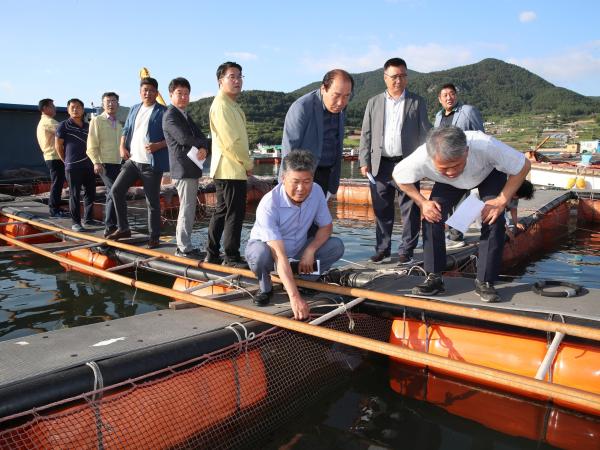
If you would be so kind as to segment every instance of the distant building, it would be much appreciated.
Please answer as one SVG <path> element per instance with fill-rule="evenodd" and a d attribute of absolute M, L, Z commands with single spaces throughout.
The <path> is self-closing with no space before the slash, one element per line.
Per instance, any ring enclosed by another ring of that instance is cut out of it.
<path fill-rule="evenodd" d="M 48 171 L 36 138 L 36 129 L 41 116 L 37 105 L 29 105 L 0 103 L 0 180 L 7 176 L 6 171 L 13 171 L 17 169 L 30 169 L 47 173 Z M 66 107 L 57 107 L 55 119 L 60 122 L 68 118 Z M 92 111 L 86 108 L 86 114 Z"/>

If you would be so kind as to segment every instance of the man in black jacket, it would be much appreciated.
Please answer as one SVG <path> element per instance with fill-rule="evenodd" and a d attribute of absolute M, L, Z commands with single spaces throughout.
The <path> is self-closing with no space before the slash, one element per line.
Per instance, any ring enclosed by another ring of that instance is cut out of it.
<path fill-rule="evenodd" d="M 172 80 L 169 85 L 169 92 L 171 103 L 163 117 L 163 129 L 169 152 L 170 172 L 178 193 L 180 206 L 176 230 L 177 249 L 175 254 L 179 256 L 200 258 L 200 251 L 192 246 L 191 236 L 196 210 L 198 186 L 198 180 L 202 175 L 202 163 L 207 157 L 209 145 L 206 138 L 185 110 L 190 100 L 190 85 L 187 79 L 179 77 Z"/>

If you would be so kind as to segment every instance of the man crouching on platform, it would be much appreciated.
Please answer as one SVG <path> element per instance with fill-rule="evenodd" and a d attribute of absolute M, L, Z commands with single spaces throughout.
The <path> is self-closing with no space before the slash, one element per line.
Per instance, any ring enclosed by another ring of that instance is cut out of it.
<path fill-rule="evenodd" d="M 306 279 L 316 280 L 319 275 L 308 275 L 315 271 L 316 260 L 320 261 L 320 273 L 325 272 L 344 255 L 344 244 L 339 238 L 331 237 L 333 226 L 332 221 L 323 190 L 313 183 L 315 162 L 311 152 L 306 150 L 293 150 L 284 159 L 284 170 L 281 183 L 263 197 L 257 208 L 256 219 L 250 234 L 250 239 L 246 247 L 246 261 L 259 280 L 260 292 L 254 297 L 254 303 L 260 306 L 267 306 L 272 296 L 272 284 L 269 273 L 277 266 L 277 271 L 289 296 L 295 319 L 302 320 L 308 318 L 309 306 L 302 297 L 295 282 L 289 258 L 298 261 L 298 272 Z M 308 238 L 306 233 L 314 222 L 319 227 L 314 237 Z"/>

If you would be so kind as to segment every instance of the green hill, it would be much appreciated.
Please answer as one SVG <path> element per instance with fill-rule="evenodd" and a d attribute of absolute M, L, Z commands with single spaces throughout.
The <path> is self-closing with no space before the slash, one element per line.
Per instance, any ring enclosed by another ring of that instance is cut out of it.
<path fill-rule="evenodd" d="M 440 107 L 437 98 L 440 87 L 447 82 L 452 82 L 457 86 L 460 100 L 478 107 L 485 120 L 516 115 L 552 113 L 564 116 L 581 116 L 600 112 L 600 98 L 583 96 L 567 89 L 554 86 L 540 77 L 518 66 L 495 59 L 486 59 L 478 63 L 441 71 L 422 73 L 409 70 L 409 90 L 422 96 L 427 100 L 428 110 L 431 120 Z M 250 141 L 252 146 L 259 142 L 268 143 L 280 143 L 284 118 L 288 108 L 295 99 L 308 92 L 319 87 L 321 82 L 317 81 L 289 93 L 266 91 L 244 91 L 240 97 L 240 104 L 246 114 Z M 355 88 L 354 96 L 348 107 L 348 125 L 360 127 L 365 107 L 369 98 L 385 90 L 382 68 L 374 71 L 354 74 Z M 209 131 L 208 111 L 213 98 L 206 98 L 190 104 L 189 111 L 204 131 Z"/>

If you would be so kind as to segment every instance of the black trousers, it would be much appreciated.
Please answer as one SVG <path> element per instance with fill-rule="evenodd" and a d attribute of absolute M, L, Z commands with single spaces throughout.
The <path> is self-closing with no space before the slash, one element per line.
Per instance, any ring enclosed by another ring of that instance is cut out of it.
<path fill-rule="evenodd" d="M 160 236 L 160 189 L 163 172 L 156 170 L 149 164 L 137 163 L 129 159 L 121 168 L 120 172 L 111 188 L 111 194 L 113 199 L 117 220 L 118 230 L 129 230 L 129 225 L 127 215 L 127 208 L 126 197 L 128 189 L 138 180 L 142 180 L 148 211 L 148 229 L 151 240 L 158 240 Z"/>
<path fill-rule="evenodd" d="M 314 177 L 313 181 L 318 184 L 322 188 L 325 196 L 329 190 L 329 182 L 331 174 L 333 167 L 318 167 L 315 171 Z"/>
<path fill-rule="evenodd" d="M 228 258 L 240 258 L 241 233 L 246 207 L 247 180 L 233 180 L 215 179 L 216 193 L 217 202 L 215 211 L 210 221 L 208 229 L 208 244 L 207 253 L 214 258 L 220 257 L 220 244 L 222 235 L 225 254 Z"/>
<path fill-rule="evenodd" d="M 402 239 L 398 249 L 398 254 L 412 257 L 418 242 L 420 227 L 420 210 L 410 197 L 399 190 L 392 177 L 392 173 L 397 161 L 381 158 L 378 174 L 374 177 L 377 184 L 369 183 L 373 207 L 376 219 L 376 252 L 391 253 L 392 234 L 395 218 L 395 205 L 396 193 L 398 193 L 398 200 L 403 228 L 402 233 Z M 419 182 L 414 184 L 419 189 Z"/>
<path fill-rule="evenodd" d="M 447 184 L 436 182 L 433 187 L 430 199 L 440 203 L 442 210 L 442 220 L 436 223 L 431 223 L 423 219 L 424 268 L 429 273 L 433 272 L 440 273 L 446 268 L 446 253 L 444 228 L 445 222 L 451 210 L 469 190 L 459 189 Z M 477 279 L 481 282 L 494 282 L 499 274 L 505 238 L 505 217 L 502 213 L 493 225 L 482 224 L 477 269 Z M 497 197 L 504 187 L 507 179 L 507 175 L 494 169 L 477 187 L 481 200 L 486 201 Z"/>
<path fill-rule="evenodd" d="M 51 182 L 51 188 L 48 203 L 50 214 L 55 214 L 59 211 L 60 207 L 62 190 L 66 179 L 64 162 L 59 159 L 57 160 L 46 160 L 45 163 L 49 170 Z"/>
<path fill-rule="evenodd" d="M 95 176 L 93 171 L 93 167 L 91 164 L 85 167 L 66 170 L 66 176 L 69 186 L 69 202 L 70 212 L 73 224 L 81 224 L 80 204 L 81 196 L 81 189 L 83 186 L 84 192 L 83 200 L 84 204 L 84 221 L 89 221 L 93 220 L 93 205 L 95 198 Z"/>

